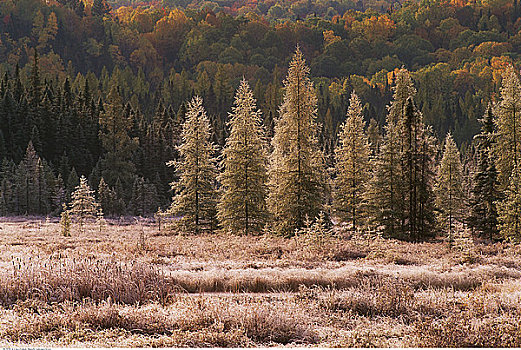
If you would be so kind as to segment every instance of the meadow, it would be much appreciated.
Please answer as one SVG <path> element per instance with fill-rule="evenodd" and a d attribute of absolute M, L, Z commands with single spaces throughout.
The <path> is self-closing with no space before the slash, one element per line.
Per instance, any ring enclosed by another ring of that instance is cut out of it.
<path fill-rule="evenodd" d="M 267 234 L 258 236 L 232 236 L 222 233 L 194 235 L 176 235 L 152 222 L 127 222 L 109 221 L 101 227 L 92 223 L 83 233 L 73 230 L 72 237 L 62 237 L 58 222 L 33 218 L 3 218 L 0 224 L 0 346 L 233 347 L 278 346 L 367 347 L 418 347 L 521 346 L 521 248 L 507 243 L 486 244 L 477 240 L 470 253 L 452 249 L 441 239 L 420 243 L 409 243 L 339 230 L 332 236 L 305 234 L 290 239 Z"/>

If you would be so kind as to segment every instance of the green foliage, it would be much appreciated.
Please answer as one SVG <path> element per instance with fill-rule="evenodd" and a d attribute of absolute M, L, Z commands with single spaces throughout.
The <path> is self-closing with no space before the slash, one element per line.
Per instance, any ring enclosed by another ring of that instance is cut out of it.
<path fill-rule="evenodd" d="M 397 238 L 411 240 L 419 240 L 433 235 L 435 223 L 434 218 L 434 160 L 436 149 L 435 140 L 431 135 L 431 130 L 423 122 L 423 116 L 414 104 L 413 97 L 416 92 L 408 71 L 402 68 L 396 76 L 396 85 L 394 89 L 394 98 L 389 108 L 385 133 L 380 150 L 374 161 L 374 171 L 366 194 L 369 206 L 370 219 L 376 227 L 381 225 L 386 235 Z"/>
<path fill-rule="evenodd" d="M 499 188 L 498 174 L 493 153 L 493 147 L 495 136 L 495 130 L 494 119 L 491 106 L 489 106 L 481 122 L 482 124 L 481 133 L 475 136 L 476 157 L 476 165 L 472 179 L 472 188 L 471 192 L 472 196 L 470 200 L 471 212 L 468 219 L 469 225 L 478 231 L 479 236 L 489 239 L 498 239 L 498 213 L 496 203 L 502 198 L 502 193 Z"/>

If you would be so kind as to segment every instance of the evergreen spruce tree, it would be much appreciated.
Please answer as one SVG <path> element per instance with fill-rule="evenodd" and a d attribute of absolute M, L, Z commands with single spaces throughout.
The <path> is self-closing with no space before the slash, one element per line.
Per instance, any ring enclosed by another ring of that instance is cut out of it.
<path fill-rule="evenodd" d="M 157 195 L 157 191 L 154 184 L 147 183 L 147 181 L 142 177 L 136 177 L 133 187 L 132 192 L 132 197 L 130 202 L 129 207 L 133 215 L 141 216 L 145 216 L 156 212 L 158 200 Z"/>
<path fill-rule="evenodd" d="M 335 152 L 335 161 L 336 176 L 334 184 L 333 200 L 335 211 L 343 220 L 350 222 L 353 230 L 362 224 L 364 208 L 364 197 L 365 187 L 370 175 L 369 156 L 370 158 L 370 145 L 367 137 L 364 131 L 364 122 L 362 112 L 362 106 L 360 100 L 357 95 L 353 92 L 350 99 L 350 104 L 347 113 L 347 119 L 341 127 L 339 138 L 339 145 Z"/>
<path fill-rule="evenodd" d="M 52 189 L 51 200 L 51 204 L 52 204 L 51 208 L 53 212 L 53 213 L 57 213 L 61 210 L 63 205 L 66 201 L 65 186 L 61 174 L 58 174 L 56 180 Z"/>
<path fill-rule="evenodd" d="M 414 104 L 413 97 L 416 92 L 408 70 L 400 69 L 396 76 L 396 84 L 394 91 L 393 100 L 388 108 L 387 123 L 384 129 L 385 133 L 378 153 L 373 162 L 374 169 L 367 193 L 369 216 L 374 226 L 382 228 L 385 235 L 406 240 L 420 240 L 432 235 L 435 223 L 433 186 L 434 182 L 434 165 L 433 161 L 436 152 L 435 141 L 431 134 L 431 130 L 423 124 L 423 116 Z"/>
<path fill-rule="evenodd" d="M 66 202 L 70 202 L 72 193 L 78 185 L 79 185 L 80 181 L 75 168 L 72 168 L 72 169 L 69 173 L 67 180 L 66 191 Z"/>
<path fill-rule="evenodd" d="M 309 77 L 309 69 L 306 65 L 301 51 L 298 47 L 290 65 L 287 77 L 284 83 L 284 101 L 280 108 L 279 117 L 276 121 L 275 132 L 272 142 L 273 151 L 270 159 L 269 176 L 269 188 L 268 207 L 274 218 L 274 230 L 285 236 L 294 235 L 296 230 L 304 226 L 306 217 L 315 218 L 323 211 L 327 188 L 323 155 L 318 142 L 319 128 L 316 121 L 317 105 L 317 99 L 313 85 Z"/>
<path fill-rule="evenodd" d="M 80 183 L 72 194 L 71 196 L 70 211 L 71 216 L 75 218 L 78 222 L 80 228 L 80 232 L 83 233 L 84 231 L 84 225 L 88 219 L 97 219 L 99 210 L 99 205 L 94 196 L 94 192 L 87 183 L 87 179 L 82 175 L 80 179 Z"/>
<path fill-rule="evenodd" d="M 243 79 L 237 91 L 229 122 L 230 133 L 223 150 L 223 160 L 222 164 L 224 171 L 220 174 L 219 179 L 223 189 L 218 206 L 218 218 L 224 230 L 236 234 L 259 233 L 265 225 L 267 216 L 266 202 L 267 188 L 267 147 L 265 133 L 262 123 L 261 112 L 257 109 L 255 100 L 247 81 Z"/>
<path fill-rule="evenodd" d="M 496 164 L 499 172 L 499 179 L 502 189 L 504 189 L 509 186 L 509 181 L 515 167 L 519 168 L 521 165 L 521 84 L 513 66 L 509 66 L 505 72 L 502 82 L 501 93 L 501 100 L 497 106 L 495 113 L 496 118 L 495 121 L 497 128 L 497 136 L 494 143 Z"/>
<path fill-rule="evenodd" d="M 123 187 L 129 190 L 121 194 L 121 198 L 128 199 L 131 194 L 130 189 L 132 188 L 135 170 L 135 166 L 131 161 L 132 154 L 135 150 L 137 146 L 137 140 L 129 136 L 132 125 L 128 109 L 126 112 L 119 90 L 114 80 L 104 106 L 104 110 L 100 115 L 99 121 L 100 125 L 100 140 L 106 152 L 105 156 L 100 161 L 101 174 L 109 186 L 115 186 L 118 178 L 121 180 Z"/>
<path fill-rule="evenodd" d="M 102 177 L 100 180 L 98 187 L 98 197 L 100 205 L 104 213 L 108 215 L 114 215 L 116 212 L 115 207 L 116 195 L 112 189 L 108 186 Z"/>
<path fill-rule="evenodd" d="M 170 162 L 170 165 L 175 165 L 180 177 L 178 181 L 172 183 L 172 189 L 175 193 L 172 204 L 167 213 L 173 215 L 180 215 L 181 217 L 177 222 L 178 229 L 191 233 L 199 233 L 205 229 L 213 229 L 215 221 L 217 196 L 216 185 L 217 170 L 215 165 L 216 159 L 212 157 L 216 149 L 215 145 L 210 142 L 211 133 L 209 120 L 203 107 L 203 100 L 196 95 L 188 105 L 187 118 L 183 125 L 182 136 L 182 143 L 179 148 L 180 158 L 178 162 Z"/>
<path fill-rule="evenodd" d="M 501 199 L 502 195 L 499 189 L 498 172 L 495 164 L 493 151 L 494 147 L 495 129 L 494 119 L 491 106 L 489 105 L 481 121 L 482 125 L 480 134 L 474 137 L 476 165 L 472 177 L 472 183 L 470 203 L 471 212 L 467 220 L 470 226 L 476 230 L 480 236 L 491 240 L 499 238 L 498 233 L 498 215 L 496 203 Z"/>
<path fill-rule="evenodd" d="M 24 158 L 20 163 L 17 170 L 16 183 L 18 202 L 19 206 L 17 212 L 20 214 L 27 214 L 31 215 L 42 214 L 47 214 L 50 204 L 49 191 L 45 176 L 43 163 L 37 154 L 33 146 L 32 142 L 29 142 Z"/>
<path fill-rule="evenodd" d="M 448 231 L 448 238 L 451 245 L 454 239 L 454 234 L 455 224 L 463 222 L 464 206 L 463 169 L 459 151 L 452 136 L 449 132 L 446 137 L 443 155 L 440 163 L 438 169 L 437 183 L 435 188 L 436 198 L 436 205 L 439 211 L 439 218 L 443 229 Z"/>
<path fill-rule="evenodd" d="M 423 124 L 423 117 L 421 112 L 416 108 L 412 96 L 407 99 L 402 126 L 403 149 L 402 154 L 402 180 L 405 185 L 404 201 L 405 215 L 405 221 L 402 227 L 405 239 L 417 241 L 433 235 L 435 226 L 435 196 L 433 190 L 435 179 L 435 168 L 434 161 L 436 154 L 436 141 L 432 135 L 431 129 Z"/>

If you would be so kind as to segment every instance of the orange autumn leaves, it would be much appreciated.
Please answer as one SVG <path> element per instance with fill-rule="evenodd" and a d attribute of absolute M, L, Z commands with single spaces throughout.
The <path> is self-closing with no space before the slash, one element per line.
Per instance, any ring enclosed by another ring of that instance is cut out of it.
<path fill-rule="evenodd" d="M 393 35 L 397 25 L 394 22 L 387 14 L 383 15 L 375 15 L 358 20 L 353 17 L 351 13 L 346 13 L 344 16 L 346 30 L 352 30 L 361 34 L 369 41 L 383 40 L 387 40 Z"/>

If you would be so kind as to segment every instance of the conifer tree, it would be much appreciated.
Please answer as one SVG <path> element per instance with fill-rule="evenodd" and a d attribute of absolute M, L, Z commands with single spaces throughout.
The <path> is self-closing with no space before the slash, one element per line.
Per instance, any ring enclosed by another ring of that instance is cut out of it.
<path fill-rule="evenodd" d="M 521 238 L 521 173 L 517 167 L 514 167 L 510 180 L 509 186 L 507 188 L 505 198 L 497 204 L 499 217 L 498 216 L 500 234 L 505 238 L 514 241 L 519 241 Z"/>
<path fill-rule="evenodd" d="M 435 199 L 433 188 L 435 181 L 435 171 L 434 160 L 436 153 L 436 141 L 431 134 L 431 129 L 423 124 L 423 116 L 414 103 L 411 95 L 407 100 L 402 121 L 402 138 L 403 143 L 402 160 L 402 180 L 405 185 L 404 202 L 404 214 L 405 222 L 401 223 L 405 239 L 418 241 L 432 235 L 435 227 Z"/>
<path fill-rule="evenodd" d="M 499 180 L 503 189 L 509 186 L 509 180 L 515 167 L 521 167 L 521 84 L 513 66 L 509 66 L 505 72 L 503 77 L 501 91 L 501 99 L 495 111 L 497 131 L 496 141 L 494 145 L 495 149 L 495 156 L 498 172 L 499 170 Z"/>
<path fill-rule="evenodd" d="M 262 123 L 261 112 L 257 109 L 255 99 L 247 81 L 243 79 L 237 91 L 229 122 L 230 133 L 223 150 L 223 159 L 222 164 L 224 171 L 220 174 L 219 179 L 223 189 L 218 206 L 218 219 L 225 230 L 237 234 L 259 233 L 265 224 L 267 216 L 266 202 L 267 188 L 267 147 L 265 133 Z"/>
<path fill-rule="evenodd" d="M 105 180 L 110 186 L 115 186 L 118 177 L 125 188 L 131 189 L 134 177 L 135 165 L 131 162 L 132 152 L 137 148 L 137 141 L 129 135 L 132 125 L 130 112 L 124 108 L 123 101 L 115 81 L 113 82 L 104 107 L 104 111 L 100 115 L 99 121 L 100 127 L 100 139 L 104 149 L 107 152 L 100 162 L 101 173 Z M 130 191 L 128 191 L 127 195 L 130 197 Z"/>
<path fill-rule="evenodd" d="M 70 237 L 71 233 L 70 234 L 72 222 L 70 215 L 70 213 L 65 203 L 62 206 L 62 211 L 60 217 L 60 224 L 62 235 L 66 237 Z"/>
<path fill-rule="evenodd" d="M 472 183 L 470 203 L 471 213 L 467 219 L 470 226 L 474 228 L 481 236 L 492 240 L 498 238 L 498 215 L 496 203 L 500 200 L 502 196 L 499 189 L 498 172 L 494 162 L 493 153 L 495 133 L 495 128 L 494 119 L 491 106 L 489 105 L 481 121 L 482 125 L 480 134 L 474 136 L 474 142 L 476 150 L 476 165 L 472 177 Z"/>
<path fill-rule="evenodd" d="M 30 214 L 42 214 L 46 213 L 50 204 L 49 191 L 44 172 L 44 167 L 40 157 L 37 155 L 32 143 L 33 142 L 29 142 L 25 156 L 18 166 L 16 184 L 19 208 L 17 213 Z"/>
<path fill-rule="evenodd" d="M 317 99 L 313 85 L 309 77 L 309 69 L 306 65 L 301 50 L 297 48 L 290 65 L 284 85 L 285 90 L 283 103 L 280 108 L 279 117 L 276 121 L 275 132 L 272 142 L 273 151 L 270 159 L 269 176 L 269 183 L 270 191 L 268 199 L 268 207 L 275 220 L 274 225 L 275 231 L 286 236 L 294 234 L 297 229 L 303 227 L 306 217 L 315 218 L 323 211 L 326 188 L 324 161 L 318 142 L 318 135 L 319 129 L 316 121 L 317 105 Z"/>
<path fill-rule="evenodd" d="M 339 138 L 339 145 L 335 152 L 335 161 L 336 176 L 334 184 L 333 200 L 335 211 L 342 219 L 350 222 L 353 230 L 362 224 L 361 220 L 363 216 L 364 197 L 365 187 L 370 175 L 369 168 L 370 145 L 367 137 L 364 131 L 364 122 L 362 112 L 362 106 L 360 100 L 357 95 L 353 92 L 350 99 L 350 104 L 347 113 L 347 119 L 341 127 Z"/>
<path fill-rule="evenodd" d="M 147 182 L 143 177 L 136 177 L 133 187 L 132 192 L 132 196 L 131 200 L 129 204 L 130 209 L 134 215 L 143 216 L 156 212 L 158 208 L 157 203 L 158 203 L 157 192 L 155 185 Z"/>
<path fill-rule="evenodd" d="M 371 219 L 376 227 L 382 226 L 385 235 L 397 238 L 411 240 L 419 240 L 433 234 L 434 223 L 434 196 L 433 192 L 434 176 L 435 139 L 431 136 L 431 130 L 423 124 L 423 116 L 414 103 L 413 97 L 416 92 L 408 70 L 402 69 L 397 72 L 393 100 L 388 108 L 384 137 L 378 154 L 373 162 L 373 173 L 367 193 Z"/>
<path fill-rule="evenodd" d="M 65 187 L 64 184 L 61 174 L 58 174 L 52 190 L 51 201 L 52 205 L 52 209 L 54 213 L 58 213 L 62 208 L 63 205 L 66 201 Z"/>
<path fill-rule="evenodd" d="M 98 197 L 100 205 L 105 214 L 110 215 L 114 215 L 116 212 L 115 205 L 116 200 L 116 195 L 114 191 L 108 186 L 102 177 L 100 180 L 98 187 Z"/>
<path fill-rule="evenodd" d="M 71 216 L 75 217 L 79 224 L 80 228 L 80 232 L 83 233 L 86 220 L 91 219 L 95 219 L 98 217 L 99 209 L 99 205 L 94 196 L 94 192 L 87 183 L 87 179 L 82 175 L 80 178 L 80 183 L 72 194 L 71 197 L 70 210 Z"/>
<path fill-rule="evenodd" d="M 435 188 L 436 198 L 436 204 L 439 211 L 439 217 L 443 230 L 447 229 L 449 242 L 453 244 L 455 224 L 462 222 L 464 211 L 464 199 L 463 176 L 463 170 L 459 151 L 452 136 L 449 132 L 446 137 L 443 155 L 440 163 L 438 169 L 437 183 Z"/>
<path fill-rule="evenodd" d="M 404 204 L 402 200 L 403 185 L 401 181 L 400 146 L 400 135 L 397 123 L 387 118 L 387 123 L 384 127 L 384 134 L 379 151 L 375 157 L 371 162 L 372 171 L 372 175 L 369 181 L 367 191 L 365 192 L 368 205 L 368 220 L 374 228 L 383 227 L 383 233 L 389 237 L 396 236 L 400 230 L 402 225 L 403 209 Z"/>
<path fill-rule="evenodd" d="M 381 135 L 379 131 L 379 129 L 378 122 L 373 118 L 370 119 L 369 125 L 367 129 L 367 134 L 370 145 L 371 155 L 373 157 L 377 155 L 378 153 L 381 141 Z"/>
<path fill-rule="evenodd" d="M 213 229 L 215 220 L 217 193 L 215 185 L 217 175 L 216 160 L 212 156 L 217 148 L 210 141 L 211 134 L 210 123 L 202 104 L 202 99 L 196 95 L 188 105 L 187 118 L 183 125 L 182 136 L 182 143 L 179 147 L 180 158 L 179 162 L 170 162 L 170 165 L 175 165 L 180 177 L 178 181 L 172 183 L 172 189 L 175 193 L 172 204 L 168 211 L 172 215 L 179 215 L 182 217 L 177 221 L 178 229 L 191 233 L 198 233 L 205 229 Z"/>

